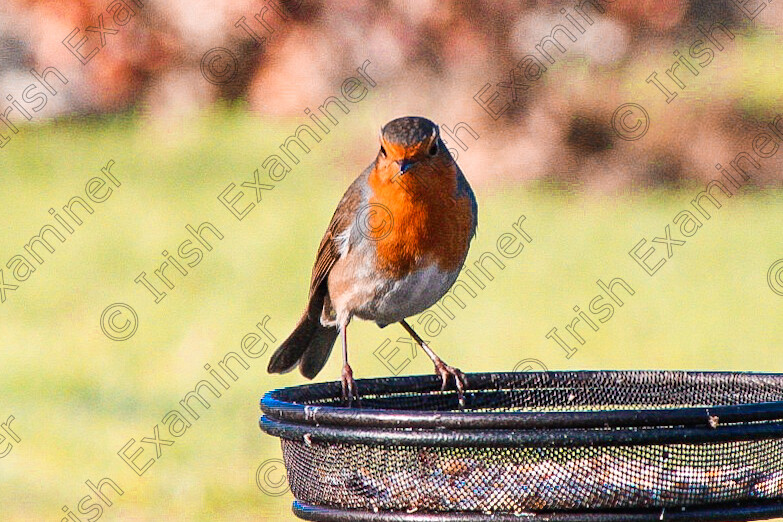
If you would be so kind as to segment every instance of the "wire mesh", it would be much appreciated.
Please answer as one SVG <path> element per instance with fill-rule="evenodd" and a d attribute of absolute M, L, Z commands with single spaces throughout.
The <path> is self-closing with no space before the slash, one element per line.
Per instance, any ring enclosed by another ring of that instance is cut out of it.
<path fill-rule="evenodd" d="M 515 513 L 582 509 L 655 508 L 698 505 L 754 498 L 777 498 L 783 496 L 783 442 L 776 440 L 752 441 L 711 444 L 576 448 L 428 448 L 306 443 L 284 440 L 283 451 L 292 491 L 296 498 L 309 503 L 355 509 L 414 511 L 467 511 Z"/>

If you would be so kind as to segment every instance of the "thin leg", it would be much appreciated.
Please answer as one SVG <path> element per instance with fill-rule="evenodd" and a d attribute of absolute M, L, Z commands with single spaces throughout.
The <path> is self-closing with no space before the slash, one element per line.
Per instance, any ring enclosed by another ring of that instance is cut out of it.
<path fill-rule="evenodd" d="M 342 400 L 351 408 L 354 398 L 359 406 L 359 399 L 358 390 L 354 379 L 352 370 L 348 363 L 347 342 L 347 325 L 343 325 L 340 330 L 340 335 L 342 343 L 343 362 L 344 361 L 341 377 L 342 391 Z"/>
<path fill-rule="evenodd" d="M 453 376 L 457 390 L 459 403 L 462 408 L 465 404 L 464 397 L 464 390 L 467 386 L 467 381 L 465 375 L 458 368 L 452 367 L 444 363 L 442 359 L 433 351 L 405 320 L 399 322 L 421 347 L 433 362 L 435 366 L 435 373 L 441 377 L 442 381 L 442 390 L 446 389 L 449 376 Z"/>

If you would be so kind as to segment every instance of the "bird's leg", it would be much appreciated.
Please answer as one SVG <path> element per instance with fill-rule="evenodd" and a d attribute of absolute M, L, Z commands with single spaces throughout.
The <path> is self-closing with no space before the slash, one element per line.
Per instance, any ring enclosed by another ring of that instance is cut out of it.
<path fill-rule="evenodd" d="M 358 406 L 360 406 L 358 391 L 353 375 L 352 369 L 348 363 L 347 346 L 347 324 L 340 327 L 340 333 L 342 344 L 343 361 L 344 361 L 341 375 L 342 393 L 342 398 L 347 407 L 351 407 L 354 399 L 356 400 Z"/>
<path fill-rule="evenodd" d="M 446 389 L 449 375 L 454 377 L 460 407 L 464 407 L 465 403 L 464 398 L 464 391 L 467 386 L 467 381 L 463 372 L 457 368 L 447 365 L 424 341 L 404 319 L 399 322 L 421 347 L 433 362 L 435 366 L 435 373 L 441 377 L 442 381 L 442 390 Z"/>

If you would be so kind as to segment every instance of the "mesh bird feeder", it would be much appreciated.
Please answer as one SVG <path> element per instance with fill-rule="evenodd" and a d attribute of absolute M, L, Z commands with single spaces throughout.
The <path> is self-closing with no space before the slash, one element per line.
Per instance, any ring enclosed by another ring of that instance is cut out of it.
<path fill-rule="evenodd" d="M 783 516 L 783 375 L 765 374 L 644 371 L 621 372 L 533 372 L 469 374 L 465 408 L 460 409 L 455 391 L 440 392 L 440 380 L 434 376 L 404 377 L 358 381 L 362 407 L 342 407 L 340 382 L 308 385 L 268 392 L 261 401 L 261 430 L 280 439 L 296 516 L 312 521 L 470 521 L 474 520 L 521 521 L 763 520 Z"/>

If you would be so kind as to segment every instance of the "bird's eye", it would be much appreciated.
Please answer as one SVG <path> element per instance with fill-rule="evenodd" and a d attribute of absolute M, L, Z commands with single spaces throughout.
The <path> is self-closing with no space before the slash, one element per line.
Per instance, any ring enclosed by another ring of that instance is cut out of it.
<path fill-rule="evenodd" d="M 380 150 L 381 155 L 384 157 L 388 156 L 387 155 L 387 153 L 383 145 L 381 145 Z"/>
<path fill-rule="evenodd" d="M 429 150 L 429 154 L 432 156 L 435 156 L 438 152 L 438 146 L 437 141 L 433 143 Z"/>

